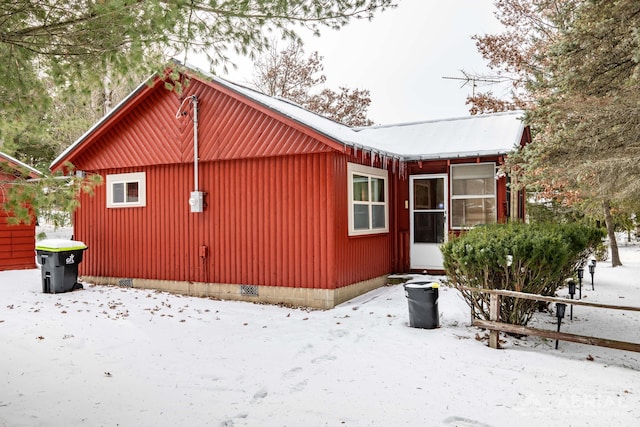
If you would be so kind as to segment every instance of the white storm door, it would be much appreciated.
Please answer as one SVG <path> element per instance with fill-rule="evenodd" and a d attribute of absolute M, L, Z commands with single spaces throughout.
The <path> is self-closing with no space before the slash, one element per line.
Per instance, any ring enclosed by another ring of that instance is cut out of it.
<path fill-rule="evenodd" d="M 410 269 L 443 270 L 443 260 L 439 247 L 447 240 L 448 226 L 447 228 L 448 196 L 447 175 L 419 175 L 410 177 Z"/>

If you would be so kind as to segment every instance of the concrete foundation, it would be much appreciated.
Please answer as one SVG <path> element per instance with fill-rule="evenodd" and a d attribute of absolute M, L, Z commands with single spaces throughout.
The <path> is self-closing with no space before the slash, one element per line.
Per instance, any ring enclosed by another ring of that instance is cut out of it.
<path fill-rule="evenodd" d="M 248 287 L 251 292 L 257 291 L 257 296 L 241 292 L 244 285 L 158 280 L 134 278 L 127 280 L 126 285 L 134 288 L 151 289 L 198 297 L 209 297 L 224 300 L 230 300 L 277 304 L 284 304 L 299 307 L 306 307 L 322 309 L 328 309 L 386 284 L 387 275 L 359 282 L 337 289 L 315 289 L 257 285 Z M 82 280 L 89 283 L 108 285 L 120 285 L 122 278 L 90 276 L 82 276 Z"/>

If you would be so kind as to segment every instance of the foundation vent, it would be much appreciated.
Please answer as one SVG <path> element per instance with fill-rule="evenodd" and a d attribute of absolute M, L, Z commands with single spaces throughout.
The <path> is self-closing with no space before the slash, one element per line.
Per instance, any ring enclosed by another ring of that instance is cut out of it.
<path fill-rule="evenodd" d="M 240 285 L 240 294 L 246 296 L 258 296 L 258 286 L 256 285 Z"/>
<path fill-rule="evenodd" d="M 120 287 L 129 287 L 129 288 L 133 287 L 133 280 L 131 279 L 120 279 L 119 282 L 118 281 Z"/>

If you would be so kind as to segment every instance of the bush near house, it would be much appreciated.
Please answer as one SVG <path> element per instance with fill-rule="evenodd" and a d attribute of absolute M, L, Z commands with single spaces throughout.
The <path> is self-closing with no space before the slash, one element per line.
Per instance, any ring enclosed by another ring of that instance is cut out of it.
<path fill-rule="evenodd" d="M 578 224 L 564 224 L 542 223 L 532 224 L 510 223 L 476 227 L 452 239 L 441 247 L 444 260 L 444 267 L 450 284 L 460 292 L 470 307 L 475 318 L 489 320 L 489 295 L 465 290 L 464 286 L 490 289 L 499 289 L 551 296 L 564 284 L 565 279 L 574 276 L 576 268 L 582 267 L 605 236 L 605 230 Z M 519 325 L 526 325 L 536 310 L 539 303 L 534 301 L 502 297 L 500 311 L 501 321 Z"/>

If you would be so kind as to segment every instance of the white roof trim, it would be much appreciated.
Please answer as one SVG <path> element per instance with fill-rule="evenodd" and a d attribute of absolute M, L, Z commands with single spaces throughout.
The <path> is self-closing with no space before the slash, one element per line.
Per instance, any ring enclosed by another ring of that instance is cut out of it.
<path fill-rule="evenodd" d="M 42 175 L 42 172 L 41 172 L 34 168 L 20 161 L 9 155 L 2 152 L 0 152 L 0 157 L 2 157 L 9 161 L 14 163 L 38 175 Z"/>

